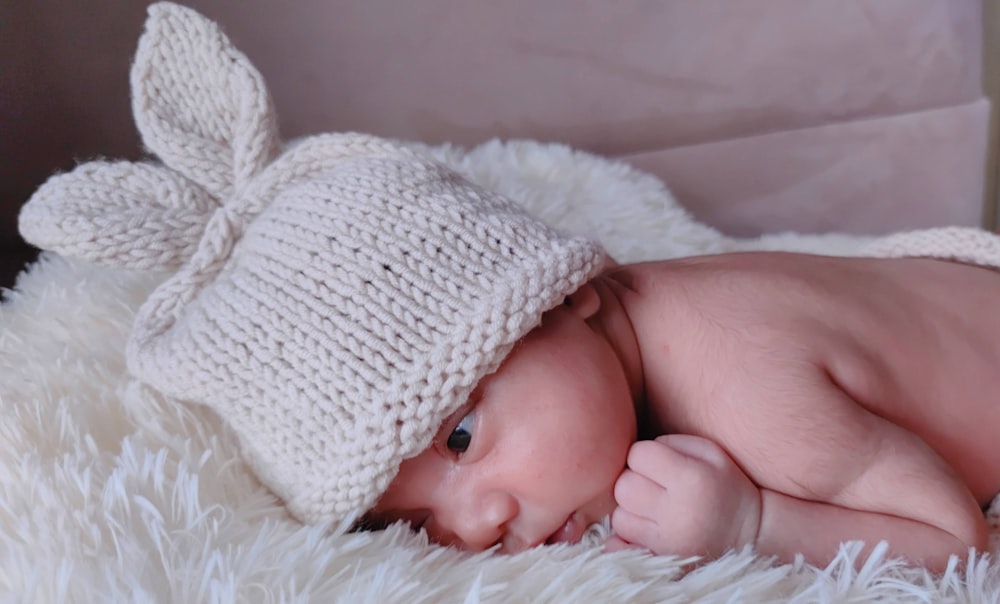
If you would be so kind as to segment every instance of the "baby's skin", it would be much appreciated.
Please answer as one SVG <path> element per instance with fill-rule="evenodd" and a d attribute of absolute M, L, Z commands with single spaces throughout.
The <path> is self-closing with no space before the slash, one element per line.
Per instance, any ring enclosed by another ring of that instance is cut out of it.
<path fill-rule="evenodd" d="M 406 520 L 438 542 L 480 551 L 496 545 L 512 553 L 544 543 L 579 541 L 587 526 L 610 514 L 613 533 L 605 548 L 639 547 L 657 554 L 715 556 L 750 543 L 761 553 L 787 560 L 800 553 L 816 565 L 830 561 L 842 540 L 888 541 L 892 552 L 934 569 L 942 569 L 951 555 L 986 546 L 987 528 L 981 509 L 1000 489 L 1000 312 L 1000 272 L 932 259 L 849 259 L 785 253 L 743 253 L 614 267 L 576 292 L 521 341 L 497 372 L 483 379 L 467 404 L 446 421 L 430 449 L 407 461 L 371 515 L 378 521 Z"/>

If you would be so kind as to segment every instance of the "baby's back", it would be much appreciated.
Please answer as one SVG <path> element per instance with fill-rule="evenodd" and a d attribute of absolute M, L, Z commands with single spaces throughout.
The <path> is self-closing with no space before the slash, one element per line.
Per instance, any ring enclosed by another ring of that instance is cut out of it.
<path fill-rule="evenodd" d="M 780 401 L 790 387 L 781 374 L 817 370 L 854 404 L 920 437 L 951 465 L 981 505 L 989 501 L 1000 489 L 1000 314 L 993 309 L 1000 300 L 1000 272 L 948 262 L 922 259 L 883 260 L 834 258 L 788 254 L 754 253 L 714 256 L 626 267 L 623 278 L 637 292 L 624 299 L 644 351 L 646 383 L 656 430 L 696 433 L 722 442 L 745 442 L 744 450 L 760 450 L 759 457 L 773 459 L 796 454 L 791 445 L 783 452 L 781 434 L 741 434 L 741 426 L 812 426 L 817 419 L 836 423 L 850 408 L 832 409 L 827 397 L 801 402 L 791 411 L 799 418 L 776 417 L 787 410 Z M 738 393 L 765 390 L 775 384 L 766 397 L 774 404 L 743 409 L 754 414 L 752 423 L 737 405 Z M 832 456 L 849 442 L 815 442 L 816 448 L 829 447 Z"/>

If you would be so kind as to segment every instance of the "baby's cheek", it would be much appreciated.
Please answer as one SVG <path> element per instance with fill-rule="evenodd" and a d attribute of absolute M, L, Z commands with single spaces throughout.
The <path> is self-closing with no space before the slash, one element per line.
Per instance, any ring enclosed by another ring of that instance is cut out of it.
<path fill-rule="evenodd" d="M 604 490 L 607 494 L 605 504 L 607 508 L 601 512 L 611 515 L 617 505 L 614 495 L 615 489 L 618 483 L 627 469 L 626 461 L 628 447 L 621 451 L 605 451 L 602 459 L 592 459 L 589 473 L 593 480 L 590 488 Z"/>

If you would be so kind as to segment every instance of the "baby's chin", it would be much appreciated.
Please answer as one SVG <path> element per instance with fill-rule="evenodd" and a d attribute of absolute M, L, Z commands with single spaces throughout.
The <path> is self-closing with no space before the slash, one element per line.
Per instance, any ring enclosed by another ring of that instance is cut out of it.
<path fill-rule="evenodd" d="M 591 547 L 595 547 L 602 546 L 611 535 L 611 525 L 610 516 L 605 516 L 603 519 L 588 526 L 580 540 L 581 544 Z"/>

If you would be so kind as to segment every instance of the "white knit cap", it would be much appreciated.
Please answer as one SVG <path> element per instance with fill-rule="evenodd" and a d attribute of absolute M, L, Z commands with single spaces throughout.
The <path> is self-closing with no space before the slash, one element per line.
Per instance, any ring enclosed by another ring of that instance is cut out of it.
<path fill-rule="evenodd" d="M 542 315 L 599 272 L 606 256 L 596 243 L 557 234 L 506 199 L 472 185 L 453 172 L 394 142 L 356 134 L 312 136 L 281 152 L 271 103 L 261 77 L 212 22 L 185 8 L 165 3 L 151 6 L 132 72 L 133 110 L 144 142 L 164 163 L 92 162 L 45 182 L 20 213 L 20 228 L 26 239 L 45 248 L 115 266 L 176 271 L 150 297 L 138 313 L 127 351 L 129 369 L 141 380 L 169 396 L 210 406 L 233 428 L 252 467 L 298 518 L 309 523 L 338 521 L 372 506 L 396 474 L 401 461 L 427 448 L 446 417 L 459 408 L 482 377 L 496 370 L 515 342 L 539 324 Z"/>

